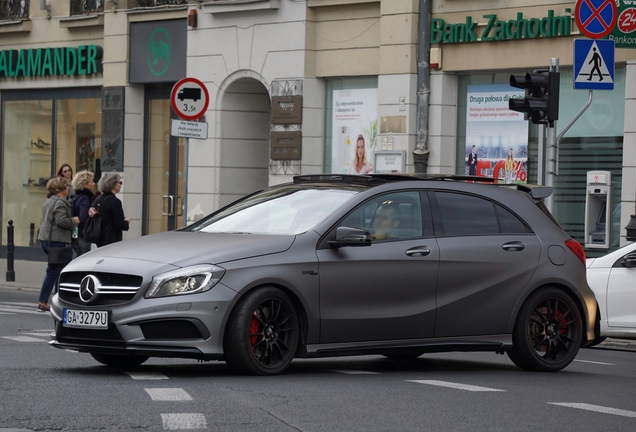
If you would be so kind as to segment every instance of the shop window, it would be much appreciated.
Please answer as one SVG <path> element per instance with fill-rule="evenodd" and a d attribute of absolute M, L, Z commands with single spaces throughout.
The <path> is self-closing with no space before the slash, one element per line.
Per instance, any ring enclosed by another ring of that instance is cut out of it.
<path fill-rule="evenodd" d="M 16 247 L 40 247 L 37 239 L 42 205 L 47 197 L 46 185 L 49 179 L 56 174 L 62 164 L 70 164 L 74 173 L 85 169 L 95 172 L 98 178 L 101 143 L 101 98 L 55 99 L 35 100 L 28 97 L 19 101 L 20 92 L 11 93 L 7 92 L 2 107 L 2 208 L 2 222 L 4 227 L 12 219 L 14 227 L 14 243 Z M 2 231 L 2 244 L 7 244 L 6 230 Z"/>
<path fill-rule="evenodd" d="M 585 244 L 584 227 L 586 171 L 600 170 L 609 171 L 612 176 L 612 215 L 620 214 L 622 175 L 623 137 L 625 110 L 625 66 L 616 65 L 613 91 L 595 91 L 592 104 L 581 117 L 572 126 L 560 141 L 558 164 L 558 173 L 555 178 L 555 189 L 552 213 L 565 231 L 577 241 Z M 468 85 L 507 84 L 511 73 L 521 74 L 528 71 L 510 71 L 505 73 L 465 75 L 460 77 L 458 96 L 458 116 L 456 174 L 465 174 L 467 99 Z M 557 136 L 584 105 L 588 97 L 588 91 L 573 90 L 573 72 L 571 68 L 560 68 L 560 96 L 559 119 L 557 123 Z M 529 123 L 527 146 L 527 178 L 529 183 L 537 183 L 538 155 L 538 126 Z M 619 247 L 620 228 L 618 223 L 614 223 L 611 230 L 610 251 Z M 591 257 L 606 253 L 606 251 L 587 250 L 586 254 Z"/>

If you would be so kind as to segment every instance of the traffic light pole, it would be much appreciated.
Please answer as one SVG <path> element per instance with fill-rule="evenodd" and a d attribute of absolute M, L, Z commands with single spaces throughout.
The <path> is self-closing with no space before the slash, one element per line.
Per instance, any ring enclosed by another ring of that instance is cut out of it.
<path fill-rule="evenodd" d="M 558 152 L 556 129 L 556 120 L 554 121 L 549 121 L 546 128 L 546 155 L 545 178 L 545 186 L 554 187 L 556 171 L 556 164 Z M 550 61 L 549 72 L 559 72 L 559 58 L 551 58 Z M 543 201 L 548 210 L 552 213 L 555 191 Z"/>

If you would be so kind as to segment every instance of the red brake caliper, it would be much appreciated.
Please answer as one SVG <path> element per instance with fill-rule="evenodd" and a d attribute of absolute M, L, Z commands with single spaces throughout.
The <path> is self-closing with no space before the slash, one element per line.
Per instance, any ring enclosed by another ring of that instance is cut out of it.
<path fill-rule="evenodd" d="M 564 318 L 560 320 L 559 323 L 561 327 L 560 329 L 560 333 L 565 334 L 567 330 L 567 327 L 565 318 Z M 556 321 L 557 320 L 563 316 L 563 315 L 560 310 L 557 310 L 555 314 Z"/>
<path fill-rule="evenodd" d="M 259 327 L 259 322 L 257 318 L 259 312 L 255 311 L 254 310 L 254 315 L 251 321 L 250 328 L 250 334 L 252 335 L 250 338 L 250 342 L 252 346 L 252 347 L 257 343 L 258 339 L 256 335 L 257 332 Z"/>

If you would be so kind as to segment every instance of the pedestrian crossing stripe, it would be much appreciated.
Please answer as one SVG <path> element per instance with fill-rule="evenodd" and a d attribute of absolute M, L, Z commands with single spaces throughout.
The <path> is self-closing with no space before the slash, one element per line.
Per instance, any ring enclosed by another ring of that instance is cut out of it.
<path fill-rule="evenodd" d="M 614 83 L 613 78 L 608 68 L 602 52 L 595 41 L 594 41 L 591 46 L 581 68 L 578 73 L 575 81 L 578 83 L 581 82 L 601 82 Z"/>

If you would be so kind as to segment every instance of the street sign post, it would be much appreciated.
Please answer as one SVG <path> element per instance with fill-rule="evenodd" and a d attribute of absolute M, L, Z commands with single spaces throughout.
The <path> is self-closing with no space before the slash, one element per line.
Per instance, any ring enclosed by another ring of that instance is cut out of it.
<path fill-rule="evenodd" d="M 170 98 L 172 107 L 176 114 L 183 119 L 192 121 L 201 118 L 207 110 L 209 103 L 209 95 L 206 86 L 202 82 L 195 78 L 184 78 L 177 82 L 172 89 Z"/>
<path fill-rule="evenodd" d="M 617 6 L 614 0 L 577 0 L 575 7 L 575 19 L 578 29 L 586 36 L 592 39 L 599 39 L 608 36 L 615 27 L 618 16 Z"/>
<path fill-rule="evenodd" d="M 574 39 L 574 53 L 573 57 L 574 75 L 573 85 L 575 90 L 614 90 L 615 54 L 614 40 L 602 40 Z"/>

